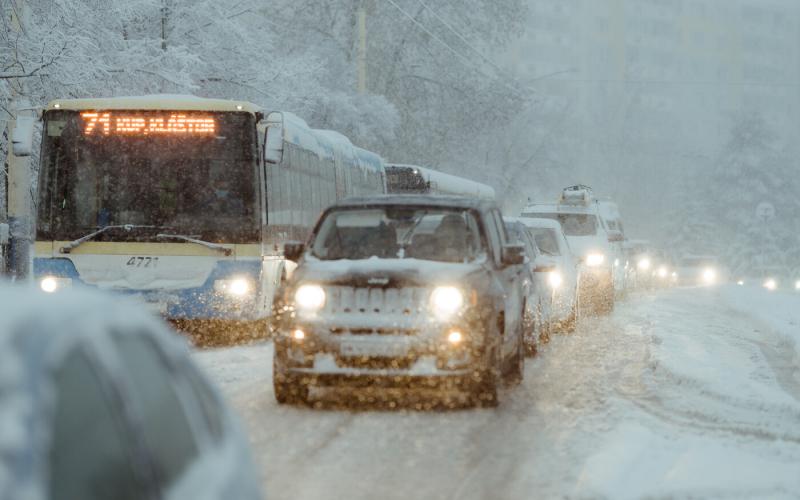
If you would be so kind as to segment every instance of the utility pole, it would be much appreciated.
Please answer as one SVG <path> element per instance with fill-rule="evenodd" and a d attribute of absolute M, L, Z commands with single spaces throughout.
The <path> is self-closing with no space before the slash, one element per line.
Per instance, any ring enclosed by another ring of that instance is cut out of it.
<path fill-rule="evenodd" d="M 167 49 L 167 29 L 168 19 L 170 12 L 168 0 L 162 0 L 161 15 L 161 49 L 165 52 Z"/>
<path fill-rule="evenodd" d="M 357 11 L 357 17 L 356 21 L 358 34 L 357 53 L 357 89 L 359 94 L 365 94 L 367 90 L 367 70 L 366 66 L 367 52 L 367 33 L 366 20 L 367 16 L 366 5 L 366 0 L 358 0 L 359 4 Z"/>
<path fill-rule="evenodd" d="M 31 184 L 29 160 L 32 146 L 32 136 L 34 119 L 30 105 L 25 97 L 24 84 L 20 78 L 10 82 L 11 100 L 9 111 L 13 114 L 7 124 L 8 150 L 6 162 L 8 166 L 8 192 L 7 196 L 8 212 L 8 231 L 10 238 L 6 260 L 7 269 L 13 281 L 25 281 L 30 274 L 32 221 Z M 18 34 L 24 33 L 26 7 L 24 0 L 17 0 L 16 9 L 12 9 L 11 30 Z M 6 233 L 5 228 L 0 228 L 0 233 Z"/>

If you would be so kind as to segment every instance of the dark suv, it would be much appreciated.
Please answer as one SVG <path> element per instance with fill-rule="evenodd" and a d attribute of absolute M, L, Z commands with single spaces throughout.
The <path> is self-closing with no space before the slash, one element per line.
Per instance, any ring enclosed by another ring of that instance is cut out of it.
<path fill-rule="evenodd" d="M 524 361 L 522 274 L 525 248 L 509 242 L 500 212 L 493 202 L 465 198 L 416 196 L 380 196 L 342 201 L 324 211 L 306 244 L 286 244 L 285 257 L 299 265 L 276 298 L 274 316 L 277 333 L 274 360 L 274 391 L 279 403 L 307 401 L 310 386 L 332 386 L 352 383 L 367 386 L 374 384 L 407 387 L 413 383 L 438 387 L 444 386 L 468 391 L 476 404 L 489 406 L 497 404 L 498 387 L 503 380 L 521 381 Z"/>

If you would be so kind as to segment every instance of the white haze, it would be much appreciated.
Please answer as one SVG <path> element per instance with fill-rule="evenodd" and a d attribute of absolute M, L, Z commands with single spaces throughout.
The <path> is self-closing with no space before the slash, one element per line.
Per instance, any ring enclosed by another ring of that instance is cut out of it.
<path fill-rule="evenodd" d="M 336 129 L 391 161 L 423 164 L 492 184 L 510 214 L 516 213 L 528 199 L 553 200 L 562 186 L 581 181 L 619 202 L 630 236 L 653 239 L 678 255 L 687 252 L 721 254 L 737 273 L 756 273 L 768 263 L 790 276 L 800 274 L 800 188 L 796 179 L 800 83 L 800 3 L 791 0 L 385 0 L 368 2 L 367 94 L 356 92 L 357 41 L 353 0 L 242 0 L 234 2 L 173 0 L 27 0 L 22 33 L 15 33 L 10 22 L 13 1 L 0 4 L 5 21 L 0 27 L 0 114 L 4 120 L 14 90 L 39 106 L 54 98 L 170 92 L 251 100 L 267 108 L 292 110 L 315 127 Z M 755 217 L 755 207 L 764 200 L 774 204 L 777 215 L 765 228 Z M 2 137 L 0 153 L 5 158 L 6 138 Z"/>

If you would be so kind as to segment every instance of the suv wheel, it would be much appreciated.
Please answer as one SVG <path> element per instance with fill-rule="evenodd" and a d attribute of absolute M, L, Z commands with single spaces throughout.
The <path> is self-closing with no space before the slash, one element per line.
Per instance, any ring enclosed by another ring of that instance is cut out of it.
<path fill-rule="evenodd" d="M 514 385 L 521 384 L 524 378 L 524 369 L 525 359 L 527 352 L 527 345 L 524 339 L 523 335 L 519 335 L 518 338 L 516 354 L 512 357 L 510 369 L 506 377 L 506 381 Z M 535 344 L 532 348 L 536 349 Z"/>
<path fill-rule="evenodd" d="M 273 364 L 273 388 L 276 401 L 280 404 L 307 404 L 309 399 L 309 386 L 301 381 L 298 377 L 287 374 L 278 368 L 279 360 L 276 354 Z"/>

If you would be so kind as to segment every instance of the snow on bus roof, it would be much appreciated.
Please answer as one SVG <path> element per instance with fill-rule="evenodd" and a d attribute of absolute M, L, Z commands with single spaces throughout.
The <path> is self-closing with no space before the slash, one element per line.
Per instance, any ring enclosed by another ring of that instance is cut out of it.
<path fill-rule="evenodd" d="M 220 99 L 204 98 L 192 95 L 170 94 L 155 94 L 153 95 L 71 99 L 57 99 L 48 103 L 46 110 L 147 110 L 176 110 L 199 111 L 243 111 L 251 113 L 259 112 L 263 109 L 251 102 Z"/>
<path fill-rule="evenodd" d="M 267 123 L 279 124 L 283 127 L 284 140 L 307 150 L 311 151 L 324 158 L 334 158 L 334 151 L 338 151 L 351 160 L 357 160 L 362 167 L 371 168 L 379 171 L 383 170 L 383 159 L 376 153 L 354 146 L 346 136 L 336 131 L 324 129 L 313 129 L 301 118 L 289 112 L 281 111 L 274 111 L 267 116 Z"/>
<path fill-rule="evenodd" d="M 416 170 L 422 175 L 425 180 L 438 187 L 444 193 L 448 194 L 474 196 L 490 199 L 495 199 L 496 195 L 494 188 L 482 183 L 461 177 L 425 167 L 408 164 L 388 164 L 389 167 L 411 168 Z"/>

